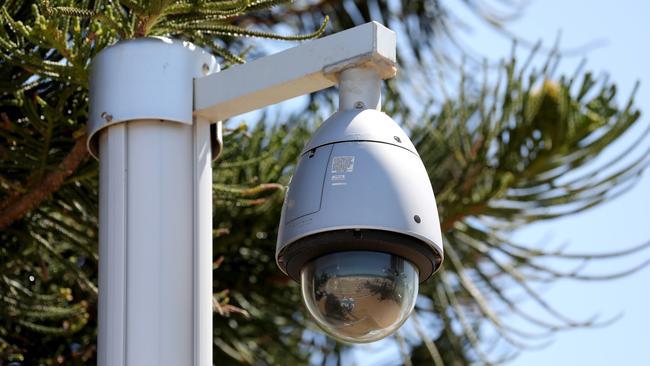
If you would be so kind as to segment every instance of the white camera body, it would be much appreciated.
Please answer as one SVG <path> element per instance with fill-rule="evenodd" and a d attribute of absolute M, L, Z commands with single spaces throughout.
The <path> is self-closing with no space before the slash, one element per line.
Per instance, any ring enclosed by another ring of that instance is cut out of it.
<path fill-rule="evenodd" d="M 443 248 L 438 214 L 434 195 L 427 172 L 413 144 L 403 130 L 385 113 L 372 109 L 339 111 L 329 118 L 316 132 L 303 151 L 286 195 L 280 222 L 276 254 L 277 263 L 284 272 L 298 282 L 298 273 L 305 261 L 327 253 L 349 250 L 376 250 L 402 256 L 418 266 L 421 281 L 427 280 L 438 268 L 443 258 Z M 358 245 L 333 243 L 330 248 L 323 244 L 323 248 L 304 248 L 310 253 L 304 253 L 299 246 L 311 236 L 324 235 L 334 232 L 356 232 L 375 232 L 379 235 L 395 234 L 404 238 L 405 242 L 392 245 L 387 242 L 385 247 L 366 247 L 360 239 Z"/>
<path fill-rule="evenodd" d="M 443 257 L 442 239 L 434 194 L 427 172 L 414 146 L 406 134 L 389 116 L 375 109 L 348 109 L 337 112 L 321 125 L 303 151 L 287 191 L 280 222 L 276 254 L 278 266 L 294 280 L 301 283 L 304 301 L 315 320 L 330 335 L 342 341 L 356 343 L 376 341 L 392 333 L 405 321 L 413 308 L 417 295 L 418 283 L 427 279 L 440 267 Z"/>

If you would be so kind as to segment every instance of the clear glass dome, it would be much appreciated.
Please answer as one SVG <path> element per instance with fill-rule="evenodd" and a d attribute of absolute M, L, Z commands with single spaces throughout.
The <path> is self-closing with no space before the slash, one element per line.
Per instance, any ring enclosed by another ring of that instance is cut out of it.
<path fill-rule="evenodd" d="M 363 343 L 376 341 L 389 335 L 399 328 L 408 317 L 414 306 L 417 297 L 419 280 L 417 268 L 408 261 L 398 256 L 380 252 L 360 251 L 350 251 L 325 255 L 307 263 L 301 271 L 301 285 L 303 298 L 310 313 L 320 327 L 332 337 L 341 341 L 353 343 Z"/>

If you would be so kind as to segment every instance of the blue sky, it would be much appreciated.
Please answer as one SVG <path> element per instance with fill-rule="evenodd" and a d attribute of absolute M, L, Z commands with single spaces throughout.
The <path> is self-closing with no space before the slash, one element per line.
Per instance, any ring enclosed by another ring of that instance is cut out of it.
<path fill-rule="evenodd" d="M 508 24 L 507 28 L 517 35 L 532 42 L 541 40 L 550 47 L 561 30 L 561 47 L 565 49 L 577 49 L 589 44 L 598 46 L 564 59 L 558 71 L 571 74 L 582 57 L 587 58 L 587 68 L 596 72 L 607 72 L 618 85 L 621 96 L 629 95 L 636 80 L 641 80 L 641 87 L 636 97 L 636 103 L 643 113 L 641 124 L 646 127 L 650 122 L 650 29 L 647 17 L 650 13 L 650 2 L 639 0 L 606 1 L 602 0 L 532 0 L 522 17 Z M 610 282 L 587 283 L 572 281 L 558 283 L 543 293 L 547 300 L 566 313 L 582 320 L 597 313 L 608 319 L 622 313 L 622 318 L 613 324 L 603 328 L 569 331 L 558 334 L 550 346 L 539 351 L 524 352 L 512 365 L 610 365 L 614 364 L 637 365 L 650 365 L 650 334 L 650 269 L 646 268 L 630 277 Z M 650 239 L 650 173 L 646 172 L 636 187 L 624 196 L 579 215 L 532 226 L 517 233 L 515 239 L 534 244 L 546 240 L 557 245 L 568 243 L 571 250 L 577 252 L 605 252 L 644 242 Z M 481 24 L 471 14 L 463 12 L 463 20 L 471 25 L 473 31 L 464 33 L 462 37 L 463 42 L 477 53 L 493 60 L 508 56 L 512 43 L 502 35 Z M 603 262 L 591 265 L 591 273 L 616 271 L 642 262 L 650 257 L 650 251 L 625 260 Z M 627 135 L 624 142 L 629 143 L 640 129 L 636 129 Z M 612 156 L 621 146 L 613 146 L 607 155 Z"/>

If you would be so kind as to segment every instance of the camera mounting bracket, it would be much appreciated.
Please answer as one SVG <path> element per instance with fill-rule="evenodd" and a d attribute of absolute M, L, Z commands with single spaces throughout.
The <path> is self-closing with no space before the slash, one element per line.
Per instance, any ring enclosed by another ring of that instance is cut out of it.
<path fill-rule="evenodd" d="M 375 70 L 381 79 L 388 79 L 396 76 L 396 33 L 376 22 L 370 22 L 332 35 L 308 42 L 296 47 L 212 74 L 195 79 L 194 88 L 194 115 L 210 121 L 217 121 L 248 112 L 289 99 L 321 90 L 338 84 L 340 72 L 352 68 L 370 68 Z"/>

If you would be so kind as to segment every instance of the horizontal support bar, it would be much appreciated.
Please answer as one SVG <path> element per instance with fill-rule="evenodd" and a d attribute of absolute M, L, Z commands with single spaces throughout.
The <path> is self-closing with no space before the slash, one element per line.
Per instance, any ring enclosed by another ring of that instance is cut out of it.
<path fill-rule="evenodd" d="M 195 79 L 194 90 L 194 115 L 214 122 L 251 111 L 292 98 L 324 89 L 335 85 L 338 81 L 338 75 L 341 71 L 354 67 L 368 67 L 376 69 L 382 79 L 392 78 L 396 73 L 396 36 L 393 31 L 376 22 L 371 22 L 360 26 L 312 41 L 307 42 L 299 46 L 244 64 L 234 66 L 224 71 Z"/>

